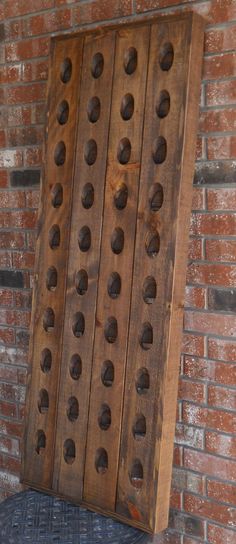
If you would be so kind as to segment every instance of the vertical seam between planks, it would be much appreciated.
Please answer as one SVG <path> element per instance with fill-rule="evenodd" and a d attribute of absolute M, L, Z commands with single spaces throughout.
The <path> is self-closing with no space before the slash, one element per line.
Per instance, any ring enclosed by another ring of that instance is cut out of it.
<path fill-rule="evenodd" d="M 128 326 L 127 343 L 125 359 L 124 372 L 124 381 L 123 400 L 121 414 L 121 428 L 119 444 L 119 451 L 118 466 L 117 477 L 115 510 L 117 505 L 118 495 L 119 472 L 121 459 L 121 442 L 123 430 L 124 407 L 126 395 L 126 385 L 127 365 L 128 353 L 129 349 L 130 329 L 131 312 L 133 296 L 134 268 L 136 249 L 137 220 L 138 220 L 139 197 L 140 189 L 140 183 L 142 163 L 143 147 L 144 133 L 144 129 L 146 114 L 146 99 L 147 93 L 148 79 L 150 67 L 149 59 L 151 39 L 151 31 L 153 25 L 149 24 L 149 33 L 148 52 L 147 56 L 148 60 L 148 64 L 146 74 L 146 79 L 144 101 L 143 116 L 143 120 L 141 133 L 142 135 L 141 140 L 140 159 L 140 163 L 138 183 L 137 205 L 136 208 L 136 218 L 134 238 L 134 249 L 133 253 L 132 274 L 130 290 L 130 298 L 129 309 Z"/>
<path fill-rule="evenodd" d="M 70 193 L 70 204 L 69 202 L 70 211 L 68 223 L 68 242 L 67 255 L 65 269 L 65 281 L 63 303 L 63 313 L 65 318 L 66 302 L 67 297 L 68 275 L 70 244 L 71 227 L 72 217 L 72 207 L 75 179 L 76 155 L 77 142 L 79 122 L 79 108 L 80 102 L 81 78 L 83 63 L 84 46 L 85 38 L 83 37 L 81 52 L 81 59 L 79 73 L 78 93 L 77 95 L 78 99 L 77 104 L 76 119 L 75 128 L 74 149 L 73 153 L 72 180 L 72 185 Z M 57 393 L 56 407 L 55 428 L 53 446 L 53 472 L 52 487 L 54 487 L 55 463 L 55 447 L 57 434 L 59 430 L 58 423 L 59 416 L 58 411 L 60 390 L 62 365 L 63 345 L 64 339 L 65 319 L 63 319 L 62 326 L 62 330 L 60 344 L 60 365 L 58 370 Z M 58 469 L 56 476 L 57 477 L 56 484 L 56 489 L 58 489 L 58 484 L 62 457 L 60 454 L 59 458 Z M 77 37 L 76 40 L 80 40 L 80 37 Z"/>
<path fill-rule="evenodd" d="M 82 497 L 84 497 L 84 490 L 85 470 L 87 454 L 88 438 L 89 425 L 91 406 L 92 375 L 93 374 L 94 358 L 94 354 L 96 330 L 97 309 L 98 303 L 99 287 L 100 269 L 101 263 L 102 241 L 104 222 L 105 195 L 106 189 L 107 176 L 108 164 L 108 153 L 110 137 L 111 115 L 112 106 L 112 102 L 114 83 L 114 69 L 116 52 L 117 36 L 117 30 L 113 30 L 104 33 L 103 40 L 110 32 L 114 34 L 114 48 L 112 68 L 112 78 L 110 107 L 108 127 L 107 137 L 106 158 L 106 167 L 104 177 L 103 198 L 102 211 L 101 234 L 100 238 L 99 261 L 97 275 L 97 285 L 96 298 L 94 318 L 95 328 L 94 326 L 93 342 L 91 362 L 90 384 L 89 388 L 88 405 L 87 424 L 86 429 L 86 438 L 84 456 L 83 485 L 82 486 Z"/>

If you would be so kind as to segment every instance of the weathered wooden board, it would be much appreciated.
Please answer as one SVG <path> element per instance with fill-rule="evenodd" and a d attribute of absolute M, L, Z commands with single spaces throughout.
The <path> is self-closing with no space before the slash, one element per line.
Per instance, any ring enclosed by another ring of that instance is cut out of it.
<path fill-rule="evenodd" d="M 23 481 L 37 488 L 65 497 L 150 532 L 159 531 L 167 527 L 172 463 L 185 279 L 200 82 L 204 23 L 197 15 L 185 14 L 177 17 L 151 18 L 136 23 L 109 27 L 54 39 L 49 87 L 49 117 L 37 252 L 30 355 L 31 369 L 28 394 L 23 471 Z"/>

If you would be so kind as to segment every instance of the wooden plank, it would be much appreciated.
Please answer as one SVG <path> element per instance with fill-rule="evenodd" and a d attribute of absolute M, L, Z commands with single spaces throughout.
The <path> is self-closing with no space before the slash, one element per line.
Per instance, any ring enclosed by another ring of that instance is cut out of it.
<path fill-rule="evenodd" d="M 68 241 L 70 233 L 71 195 L 77 110 L 77 100 L 82 48 L 82 41 L 73 38 L 68 41 L 55 43 L 51 61 L 50 80 L 48 133 L 45 158 L 45 172 L 41 194 L 41 206 L 39 218 L 39 230 L 36 257 L 36 273 L 34 279 L 34 289 L 29 362 L 32 368 L 32 373 L 29 377 L 30 393 L 27 398 L 27 407 L 23 474 L 23 480 L 29 481 L 31 485 L 35 483 L 51 487 L 53 466 L 54 438 L 57 395 L 58 369 L 60 365 L 61 349 L 61 334 L 64 316 L 63 311 Z"/>
<path fill-rule="evenodd" d="M 200 80 L 200 69 L 196 71 L 196 80 L 189 85 L 190 62 L 196 62 L 191 53 L 191 38 L 194 42 L 195 51 L 198 42 L 198 59 L 202 45 L 202 31 L 192 33 L 192 26 L 185 20 L 176 25 L 174 21 L 167 24 L 154 24 L 152 28 L 145 119 L 139 206 L 137 228 L 127 368 L 117 502 L 117 512 L 142 523 L 150 530 L 162 530 L 167 526 L 168 506 L 170 488 L 177 389 L 185 278 L 188 227 L 192 189 L 192 178 L 194 163 L 194 147 Z M 197 90 L 192 96 L 191 123 L 187 111 L 187 99 L 194 83 Z M 185 153 L 184 143 L 191 140 L 191 152 Z"/>
<path fill-rule="evenodd" d="M 74 185 L 67 285 L 60 386 L 58 404 L 58 417 L 54 478 L 54 488 L 59 492 L 81 501 L 84 472 L 85 449 L 87 430 L 92 358 L 100 251 L 106 164 L 106 155 L 109 124 L 113 63 L 115 39 L 114 32 L 104 36 L 100 35 L 95 40 L 91 35 L 85 39 L 81 82 L 75 176 Z"/>
<path fill-rule="evenodd" d="M 112 101 L 112 110 L 109 139 L 108 164 L 105 192 L 104 225 L 103 226 L 96 323 L 88 432 L 84 490 L 84 501 L 113 510 L 115 505 L 123 392 L 126 357 L 134 246 L 143 127 L 143 115 L 145 98 L 149 43 L 149 27 L 145 27 L 137 33 L 132 30 L 120 30 L 117 34 Z"/>
<path fill-rule="evenodd" d="M 182 13 L 179 17 L 146 18 L 133 24 L 113 25 L 106 29 L 86 30 L 70 38 L 64 36 L 55 38 L 51 70 L 46 173 L 41 204 L 40 229 L 37 251 L 30 359 L 32 366 L 31 388 L 27 403 L 27 420 L 23 480 L 34 487 L 71 500 L 150 532 L 163 530 L 167 525 L 171 476 L 186 260 L 198 105 L 203 34 L 203 20 L 196 15 Z M 58 241 L 58 227 L 60 231 L 60 247 L 50 247 Z"/>

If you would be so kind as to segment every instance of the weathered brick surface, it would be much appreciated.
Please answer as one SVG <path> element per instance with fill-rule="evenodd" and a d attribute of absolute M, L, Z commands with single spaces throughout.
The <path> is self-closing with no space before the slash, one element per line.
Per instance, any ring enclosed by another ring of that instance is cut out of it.
<path fill-rule="evenodd" d="M 236 93 L 235 39 L 236 35 L 236 0 L 22 0 L 14 2 L 6 0 L 0 3 L 0 270 L 0 500 L 19 490 L 20 444 L 25 413 L 25 393 L 31 302 L 30 280 L 34 264 L 36 215 L 39 202 L 39 187 L 42 163 L 42 146 L 46 117 L 45 97 L 48 75 L 50 36 L 61 31 L 74 31 L 80 26 L 145 13 L 178 13 L 192 9 L 203 15 L 207 24 L 206 29 L 199 129 L 197 143 L 189 250 L 189 260 L 185 301 L 185 330 L 183 334 L 181 368 L 174 454 L 173 486 L 168 530 L 154 538 L 155 544 L 233 544 L 236 540 L 235 512 L 236 466 L 236 396 L 236 297 L 235 292 L 236 264 L 236 117 L 235 113 Z"/>

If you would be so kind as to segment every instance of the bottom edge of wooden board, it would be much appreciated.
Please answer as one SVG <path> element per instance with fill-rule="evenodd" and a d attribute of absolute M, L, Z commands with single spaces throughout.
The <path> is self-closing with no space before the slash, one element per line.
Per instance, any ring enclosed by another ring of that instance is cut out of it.
<path fill-rule="evenodd" d="M 127 525 L 131 526 L 144 532 L 151 535 L 154 535 L 154 533 L 151 529 L 139 522 L 134 521 L 123 516 L 115 512 L 111 511 L 107 511 L 105 512 L 100 508 L 84 501 L 77 501 L 70 497 L 61 494 L 52 490 L 36 484 L 29 482 L 25 479 L 21 479 L 21 484 L 29 488 L 46 493 L 46 494 L 54 496 L 87 509 L 91 511 L 105 516 L 110 517 Z"/>

